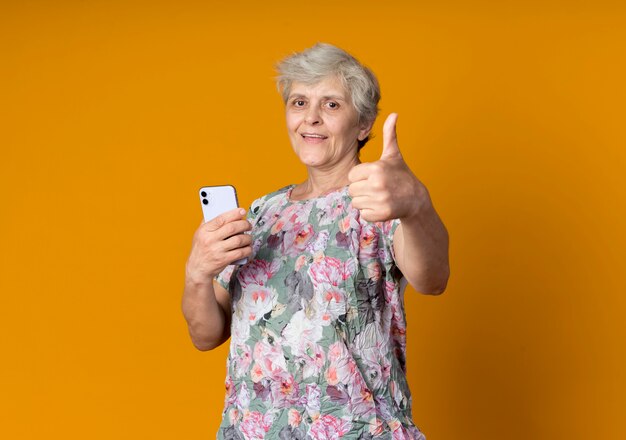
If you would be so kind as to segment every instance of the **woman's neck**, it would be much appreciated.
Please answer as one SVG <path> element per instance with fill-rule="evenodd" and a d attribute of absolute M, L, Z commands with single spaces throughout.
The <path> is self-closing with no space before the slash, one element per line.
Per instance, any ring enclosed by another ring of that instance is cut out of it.
<path fill-rule="evenodd" d="M 307 167 L 308 175 L 307 179 L 303 182 L 297 185 L 293 190 L 290 197 L 295 200 L 303 200 L 318 197 L 324 194 L 343 187 L 349 184 L 348 174 L 353 167 L 361 162 L 356 157 L 342 164 L 338 164 L 327 170 L 323 170 Z"/>

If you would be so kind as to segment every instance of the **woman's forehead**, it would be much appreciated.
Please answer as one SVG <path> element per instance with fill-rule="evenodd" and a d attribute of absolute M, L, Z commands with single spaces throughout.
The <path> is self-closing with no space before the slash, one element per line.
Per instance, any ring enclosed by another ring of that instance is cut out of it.
<path fill-rule="evenodd" d="M 332 76 L 333 77 L 328 77 L 318 82 L 311 84 L 300 82 L 293 82 L 290 89 L 290 96 L 311 96 L 332 97 L 334 98 L 348 100 L 349 96 L 342 83 L 339 78 Z"/>

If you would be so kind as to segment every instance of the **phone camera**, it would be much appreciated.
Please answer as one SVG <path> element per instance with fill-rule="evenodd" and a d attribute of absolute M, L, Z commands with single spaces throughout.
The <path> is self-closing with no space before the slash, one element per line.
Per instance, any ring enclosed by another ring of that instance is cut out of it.
<path fill-rule="evenodd" d="M 202 191 L 201 194 L 202 197 L 206 197 L 207 195 L 208 194 L 204 191 Z"/>
<path fill-rule="evenodd" d="M 204 198 L 203 197 L 202 202 L 204 205 L 208 205 L 209 202 L 208 199 Z"/>

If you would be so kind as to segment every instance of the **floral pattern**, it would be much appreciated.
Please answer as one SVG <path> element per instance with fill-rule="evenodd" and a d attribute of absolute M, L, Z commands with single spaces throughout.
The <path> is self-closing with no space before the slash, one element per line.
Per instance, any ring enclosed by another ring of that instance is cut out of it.
<path fill-rule="evenodd" d="M 293 184 L 256 200 L 247 214 L 252 225 L 253 255 L 244 266 L 228 266 L 216 280 L 231 293 L 233 311 L 224 408 L 218 439 L 255 440 L 266 439 L 362 439 L 426 440 L 411 418 L 411 397 L 406 379 L 406 325 L 404 312 L 402 276 L 394 262 L 392 242 L 399 220 L 373 223 L 362 220 L 357 209 L 353 208 L 346 187 L 309 200 L 290 201 Z"/>

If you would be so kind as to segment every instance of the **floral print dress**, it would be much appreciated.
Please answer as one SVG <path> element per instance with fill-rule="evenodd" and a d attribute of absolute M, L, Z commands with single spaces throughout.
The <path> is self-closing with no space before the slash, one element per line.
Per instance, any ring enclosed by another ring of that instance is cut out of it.
<path fill-rule="evenodd" d="M 412 421 L 410 395 L 405 372 L 405 321 L 402 276 L 394 262 L 392 242 L 399 220 L 371 223 L 361 219 L 359 211 L 353 208 L 346 187 L 313 199 L 291 202 L 290 195 L 295 185 L 291 185 L 255 200 L 247 215 L 252 225 L 253 254 L 244 266 L 228 266 L 216 280 L 230 292 L 233 312 L 227 370 L 225 404 L 217 439 L 326 439 L 426 439 Z"/>

